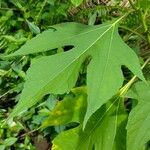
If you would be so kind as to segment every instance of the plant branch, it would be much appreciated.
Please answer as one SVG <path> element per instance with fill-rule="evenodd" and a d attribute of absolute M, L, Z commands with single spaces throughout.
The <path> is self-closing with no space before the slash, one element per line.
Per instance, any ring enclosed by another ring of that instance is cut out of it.
<path fill-rule="evenodd" d="M 146 34 L 149 45 L 150 43 L 150 36 L 148 32 L 148 27 L 146 21 L 146 15 L 144 15 L 148 13 L 146 11 L 145 13 L 141 10 L 143 9 L 139 9 L 139 15 L 141 19 L 142 24 L 144 31 L 145 35 Z"/>
<path fill-rule="evenodd" d="M 137 77 L 136 75 L 134 76 L 133 77 L 125 86 L 124 86 L 119 90 L 119 94 L 122 98 L 124 96 L 133 83 L 136 81 Z M 150 59 L 150 56 L 144 63 L 141 68 L 142 69 L 149 63 Z"/>
<path fill-rule="evenodd" d="M 148 27 L 146 21 L 146 17 L 142 11 L 141 9 L 137 9 L 135 5 L 133 4 L 132 0 L 129 0 L 130 4 L 132 7 L 134 9 L 139 11 L 139 15 L 141 19 L 142 24 L 144 31 L 145 35 L 146 34 L 149 45 L 150 43 L 150 36 L 148 32 Z M 126 85 L 122 87 L 119 91 L 120 96 L 124 96 L 133 83 L 136 81 L 137 77 L 136 75 L 134 76 L 133 77 Z M 144 63 L 141 68 L 142 70 L 149 62 L 150 60 L 150 56 Z"/>
<path fill-rule="evenodd" d="M 15 8 L 0 8 L 0 10 L 18 10 Z"/>
<path fill-rule="evenodd" d="M 145 35 L 146 34 L 148 42 L 150 43 L 150 36 L 148 32 L 148 27 L 146 22 L 146 18 L 147 10 L 146 10 L 144 14 L 142 10 L 143 9 L 138 9 L 134 4 L 132 0 L 128 0 L 130 4 L 133 9 L 139 12 L 139 16 L 140 16 L 143 28 L 144 30 Z"/>
<path fill-rule="evenodd" d="M 39 19 L 44 8 L 47 2 L 47 0 L 44 0 L 44 1 L 40 10 L 37 16 L 35 23 L 38 24 Z"/>
<path fill-rule="evenodd" d="M 37 128 L 37 129 L 32 130 L 23 134 L 20 136 L 18 137 L 21 138 L 27 135 L 33 135 L 31 134 L 39 130 L 41 128 Z"/>
<path fill-rule="evenodd" d="M 135 30 L 133 30 L 127 27 L 123 26 L 119 26 L 120 28 L 130 31 L 130 32 L 135 34 L 139 36 L 141 39 L 146 40 L 147 40 L 144 36 Z"/>

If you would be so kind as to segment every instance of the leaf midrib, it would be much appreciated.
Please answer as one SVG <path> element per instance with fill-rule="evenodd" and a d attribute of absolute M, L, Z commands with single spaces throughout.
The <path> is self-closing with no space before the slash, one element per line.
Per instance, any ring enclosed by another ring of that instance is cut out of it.
<path fill-rule="evenodd" d="M 100 85 L 102 85 L 104 79 L 104 75 L 108 66 L 108 64 L 110 56 L 111 49 L 113 37 L 114 31 L 114 26 L 111 27 L 113 27 L 110 39 L 109 48 L 108 47 L 107 57 L 104 69 L 102 72 L 102 78 L 100 82 Z"/>

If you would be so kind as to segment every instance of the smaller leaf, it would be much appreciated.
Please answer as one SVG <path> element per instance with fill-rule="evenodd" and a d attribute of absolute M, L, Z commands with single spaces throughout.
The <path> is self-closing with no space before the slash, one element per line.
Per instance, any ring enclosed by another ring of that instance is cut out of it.
<path fill-rule="evenodd" d="M 59 149 L 64 150 L 75 150 L 77 146 L 80 132 L 81 132 L 81 128 L 79 125 L 79 127 L 71 129 L 67 131 L 65 131 L 59 134 L 53 141 L 53 143 L 52 150 L 61 150 Z"/>
<path fill-rule="evenodd" d="M 36 24 L 29 22 L 27 19 L 26 21 L 32 33 L 39 34 L 40 32 L 40 31 L 39 27 L 35 25 Z"/>
<path fill-rule="evenodd" d="M 126 125 L 127 115 L 124 110 L 123 103 L 122 99 L 118 97 L 118 98 L 113 99 L 107 103 L 108 104 L 102 106 L 96 113 L 94 113 L 88 122 L 86 127 L 84 131 L 83 132 L 82 127 L 83 119 L 80 125 L 81 126 L 79 126 L 70 130 L 65 131 L 59 134 L 53 141 L 53 150 L 88 150 L 93 150 L 93 146 L 95 148 L 94 150 L 120 150 L 125 150 L 126 148 L 126 143 L 125 145 L 126 139 L 126 132 L 125 127 Z"/>
<path fill-rule="evenodd" d="M 4 145 L 0 145 L 0 150 L 5 150 L 5 146 Z"/>
<path fill-rule="evenodd" d="M 4 142 L 3 144 L 7 147 L 8 146 L 10 146 L 14 144 L 17 140 L 17 138 L 11 137 L 9 138 L 7 138 Z"/>
<path fill-rule="evenodd" d="M 4 76 L 7 72 L 7 71 L 0 69 L 0 76 Z"/>
<path fill-rule="evenodd" d="M 63 100 L 58 102 L 55 108 L 51 111 L 50 110 L 49 117 L 43 122 L 42 126 L 43 128 L 49 126 L 63 125 L 72 122 L 79 122 L 84 119 L 83 118 L 86 110 L 86 100 L 87 96 L 86 93 L 82 92 L 84 91 L 84 87 L 80 87 L 80 88 L 73 89 L 73 91 L 75 95 L 75 97 L 70 96 L 66 96 Z"/>
<path fill-rule="evenodd" d="M 89 17 L 88 25 L 94 25 L 95 21 L 96 21 L 97 13 L 96 11 L 94 14 L 90 14 Z"/>

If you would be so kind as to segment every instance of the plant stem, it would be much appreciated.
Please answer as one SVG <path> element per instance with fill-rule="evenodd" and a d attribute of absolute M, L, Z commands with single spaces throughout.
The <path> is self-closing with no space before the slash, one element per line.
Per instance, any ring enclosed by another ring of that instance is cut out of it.
<path fill-rule="evenodd" d="M 39 19 L 44 8 L 47 2 L 47 0 L 44 0 L 44 1 L 40 10 L 37 16 L 35 23 L 38 24 Z"/>
<path fill-rule="evenodd" d="M 139 14 L 141 18 L 142 24 L 144 31 L 145 35 L 146 33 L 148 43 L 150 44 L 150 36 L 148 32 L 148 27 L 146 21 L 146 17 L 143 13 L 142 10 L 139 10 Z"/>
<path fill-rule="evenodd" d="M 147 10 L 146 10 L 144 14 L 142 10 L 143 9 L 138 9 L 134 4 L 132 0 L 128 0 L 130 4 L 133 9 L 139 12 L 139 15 L 141 19 L 142 24 L 144 31 L 145 35 L 146 34 L 148 42 L 150 43 L 150 36 L 148 32 L 148 27 L 146 22 L 146 18 Z M 139 3 L 139 1 L 136 2 Z"/>
<path fill-rule="evenodd" d="M 139 13 L 143 27 L 145 34 L 147 32 L 148 28 L 146 24 L 145 18 L 143 13 L 140 9 L 139 12 Z"/>
<path fill-rule="evenodd" d="M 0 96 L 0 99 L 6 95 L 13 90 L 10 90 L 6 92 Z"/>
<path fill-rule="evenodd" d="M 150 36 L 148 32 L 148 27 L 146 23 L 146 17 L 142 11 L 142 9 L 137 9 L 137 7 L 133 4 L 132 0 L 129 0 L 129 2 L 133 9 L 137 10 L 138 12 L 139 10 L 139 15 L 141 19 L 142 24 L 144 31 L 144 32 L 147 36 L 148 43 L 150 44 Z M 136 75 L 134 76 L 133 77 L 126 85 L 122 87 L 119 91 L 120 96 L 124 96 L 133 83 L 136 81 L 137 77 Z M 141 68 L 142 69 L 147 65 L 150 60 L 150 56 L 144 63 Z"/>
<path fill-rule="evenodd" d="M 33 135 L 31 134 L 39 130 L 40 128 L 40 127 L 36 129 L 35 129 L 23 134 L 20 136 L 18 137 L 21 138 L 27 135 Z"/>
<path fill-rule="evenodd" d="M 137 77 L 136 75 L 134 76 L 133 77 L 125 86 L 124 86 L 119 90 L 119 94 L 122 98 L 124 96 L 133 83 L 136 81 Z M 142 69 L 147 65 L 150 60 L 150 56 L 144 63 L 141 68 Z"/>
<path fill-rule="evenodd" d="M 147 40 L 144 36 L 135 30 L 133 30 L 127 27 L 123 26 L 119 26 L 120 28 L 130 31 L 130 32 L 135 34 L 139 36 L 141 39 L 146 40 Z"/>

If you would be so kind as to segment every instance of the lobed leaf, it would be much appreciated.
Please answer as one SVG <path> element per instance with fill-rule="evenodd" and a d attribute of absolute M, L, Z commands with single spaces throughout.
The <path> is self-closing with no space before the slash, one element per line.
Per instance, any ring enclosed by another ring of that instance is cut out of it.
<path fill-rule="evenodd" d="M 97 110 L 113 96 L 118 90 L 122 86 L 123 80 L 123 75 L 121 70 L 121 66 L 124 65 L 128 67 L 131 71 L 141 79 L 144 80 L 140 67 L 138 59 L 136 55 L 128 45 L 126 45 L 119 35 L 118 32 L 118 24 L 120 19 L 109 23 L 105 23 L 101 25 L 91 26 L 84 25 L 76 23 L 65 23 L 52 26 L 56 30 L 51 30 L 46 31 L 29 41 L 19 50 L 10 56 L 22 55 L 46 51 L 52 49 L 69 45 L 73 45 L 73 49 L 69 51 L 51 56 L 46 56 L 38 59 L 32 64 L 27 73 L 26 82 L 20 98 L 19 102 L 14 110 L 10 116 L 13 117 L 17 115 L 22 111 L 31 107 L 35 104 L 40 101 L 43 96 L 50 93 L 61 94 L 70 91 L 74 86 L 76 82 L 78 77 L 78 73 L 81 65 L 88 56 L 93 57 L 87 68 L 87 90 L 88 94 L 87 105 L 87 110 L 83 126 L 85 127 L 86 124 L 91 115 Z"/>
<path fill-rule="evenodd" d="M 78 123 L 82 122 L 86 111 L 86 106 L 87 106 L 86 102 L 87 98 L 87 95 L 85 91 L 85 87 L 79 87 L 72 90 L 75 95 L 73 96 L 65 96 L 63 100 L 58 102 L 55 107 L 52 111 L 50 111 L 49 115 L 43 123 L 42 126 L 44 128 L 50 126 L 64 125 L 73 122 L 78 122 Z"/>

